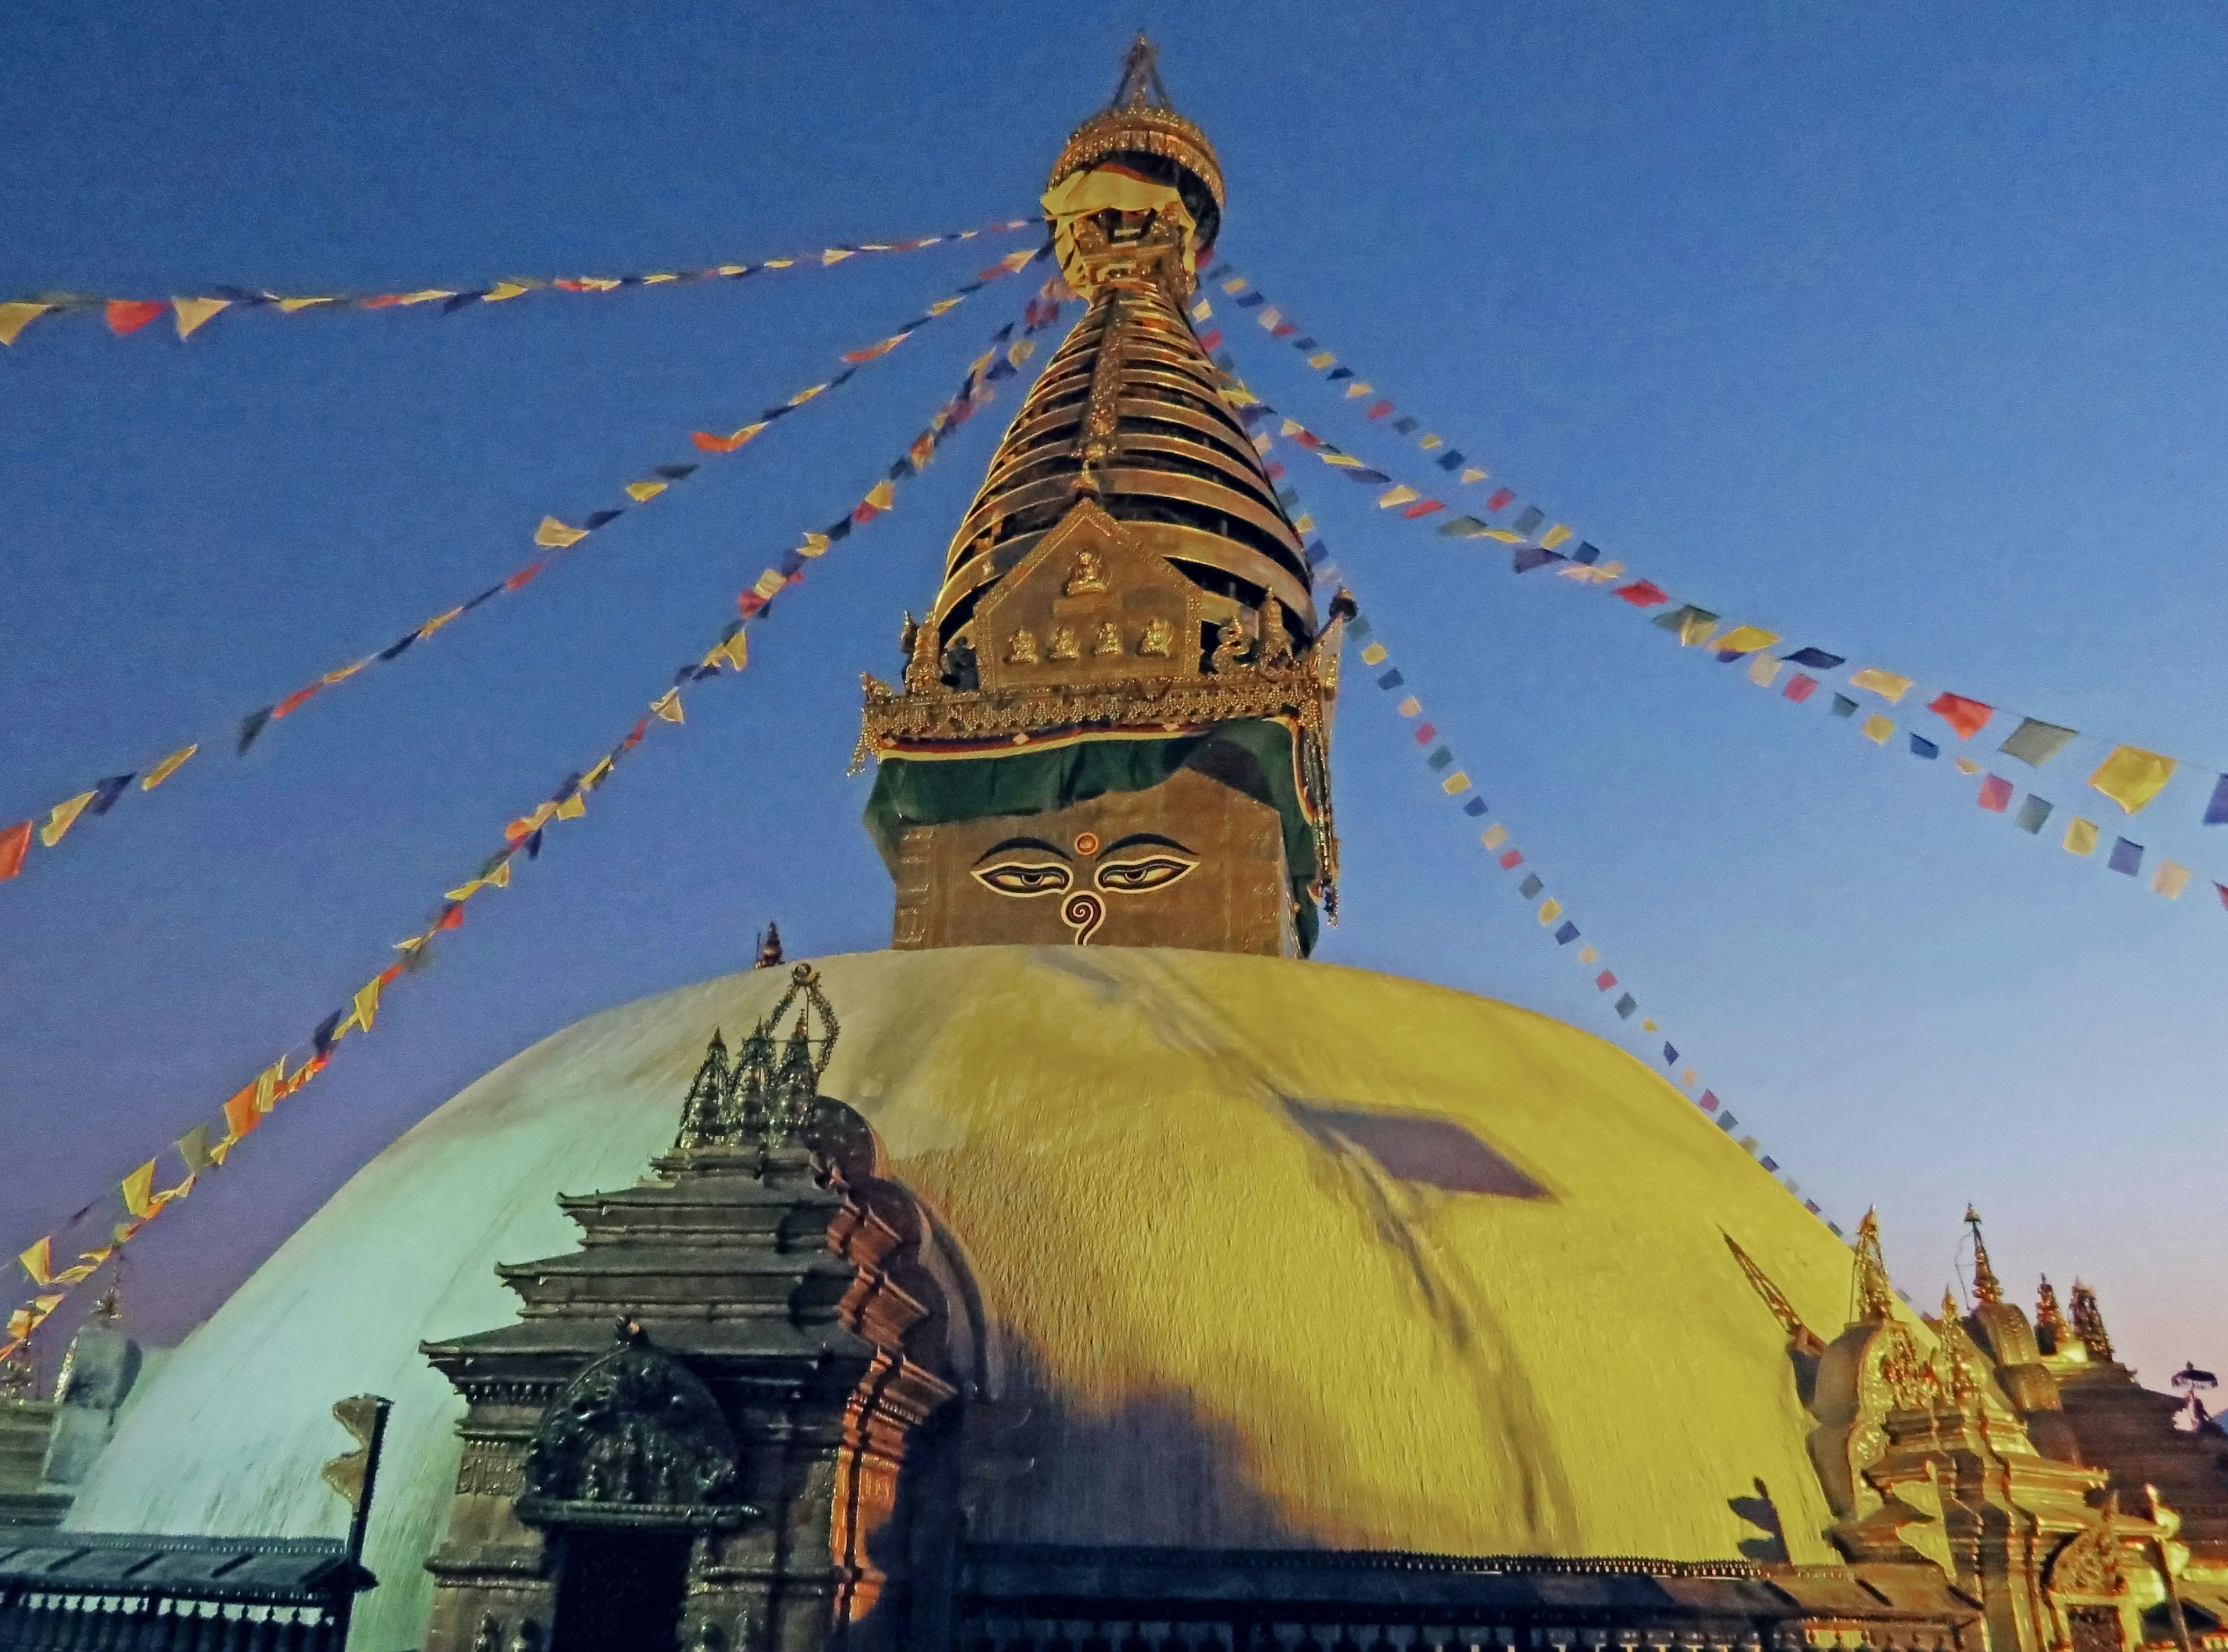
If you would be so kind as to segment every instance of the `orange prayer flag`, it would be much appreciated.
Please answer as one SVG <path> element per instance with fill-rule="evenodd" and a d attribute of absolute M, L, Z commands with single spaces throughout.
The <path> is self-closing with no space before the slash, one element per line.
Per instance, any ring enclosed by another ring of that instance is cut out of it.
<path fill-rule="evenodd" d="M 459 903 L 449 907 L 433 926 L 434 930 L 452 930 L 460 927 L 464 918 L 464 907 Z"/>
<path fill-rule="evenodd" d="M 270 716 L 274 720 L 285 717 L 315 696 L 323 686 L 321 682 L 298 691 L 288 696 L 273 707 Z"/>
<path fill-rule="evenodd" d="M 253 1132 L 261 1122 L 262 1112 L 258 1104 L 258 1086 L 251 1082 L 225 1103 L 222 1110 L 227 1126 L 227 1143 L 236 1141 Z"/>
<path fill-rule="evenodd" d="M 26 820 L 0 832 L 0 881 L 7 881 L 18 876 L 22 870 L 33 831 L 32 822 Z"/>
<path fill-rule="evenodd" d="M 105 306 L 106 319 L 112 332 L 119 337 L 136 331 L 160 317 L 168 306 L 160 300 L 136 301 L 114 300 Z"/>
<path fill-rule="evenodd" d="M 1950 724 L 1961 740 L 1969 738 L 1990 720 L 1994 708 L 1986 704 L 1945 691 L 1930 703 L 1928 708 Z"/>

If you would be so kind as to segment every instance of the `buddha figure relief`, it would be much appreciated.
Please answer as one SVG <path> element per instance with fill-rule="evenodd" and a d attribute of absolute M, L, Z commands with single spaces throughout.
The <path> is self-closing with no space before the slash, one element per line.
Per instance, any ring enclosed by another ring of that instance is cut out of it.
<path fill-rule="evenodd" d="M 1012 635 L 1005 658 L 1007 664 L 1036 664 L 1040 662 L 1038 643 L 1034 633 L 1027 629 L 1018 629 Z"/>
<path fill-rule="evenodd" d="M 1053 627 L 1047 639 L 1047 659 L 1056 661 L 1073 660 L 1079 658 L 1080 652 L 1076 634 L 1072 627 L 1063 624 Z"/>
<path fill-rule="evenodd" d="M 1155 617 L 1146 625 L 1136 652 L 1142 656 L 1166 657 L 1170 656 L 1173 639 L 1173 629 L 1164 619 Z"/>
<path fill-rule="evenodd" d="M 1097 629 L 1092 652 L 1096 657 L 1120 656 L 1124 651 L 1118 626 L 1111 620 L 1100 622 Z"/>

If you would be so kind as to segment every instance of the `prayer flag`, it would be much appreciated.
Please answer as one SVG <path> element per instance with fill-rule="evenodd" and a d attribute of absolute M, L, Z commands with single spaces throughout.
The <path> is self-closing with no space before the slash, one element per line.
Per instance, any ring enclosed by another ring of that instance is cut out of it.
<path fill-rule="evenodd" d="M 2203 817 L 2203 823 L 2209 826 L 2228 823 L 2228 775 L 2222 775 L 2218 778 Z"/>
<path fill-rule="evenodd" d="M 1845 657 L 1829 653 L 1814 647 L 1806 646 L 1784 657 L 1787 662 L 1814 670 L 1833 670 L 1845 662 Z"/>
<path fill-rule="evenodd" d="M 1430 753 L 1426 759 L 1427 766 L 1435 771 L 1446 768 L 1453 762 L 1453 755 L 1448 747 L 1442 745 Z"/>
<path fill-rule="evenodd" d="M 1377 686 L 1383 690 L 1387 690 L 1405 684 L 1405 678 L 1396 667 L 1387 671 L 1376 679 Z"/>
<path fill-rule="evenodd" d="M 2076 736 L 2076 730 L 2026 718 L 2000 747 L 2001 751 L 2039 769 L 2058 755 Z"/>
<path fill-rule="evenodd" d="M 2019 828 L 2031 834 L 2038 834 L 2052 811 L 2053 804 L 2031 793 L 2022 802 L 2014 822 Z"/>
<path fill-rule="evenodd" d="M 1380 508 L 1388 508 L 1396 505 L 1405 504 L 1420 497 L 1417 491 L 1402 484 L 1392 487 L 1377 499 L 1376 503 Z"/>
<path fill-rule="evenodd" d="M 1876 692 L 1892 703 L 1898 703 L 1913 685 L 1911 679 L 1877 668 L 1864 668 L 1852 674 L 1848 680 L 1851 686 Z"/>
<path fill-rule="evenodd" d="M 2088 784 L 2120 805 L 2130 815 L 2146 807 L 2171 778 L 2178 766 L 2175 759 L 2129 746 L 2116 746 L 2090 777 Z"/>
<path fill-rule="evenodd" d="M 587 537 L 588 530 L 569 526 L 553 516 L 544 516 L 534 536 L 535 544 L 554 549 L 567 547 Z"/>
<path fill-rule="evenodd" d="M 1444 509 L 1444 502 L 1435 500 L 1425 499 L 1407 507 L 1402 513 L 1405 519 L 1413 520 Z"/>
<path fill-rule="evenodd" d="M 2169 860 L 2161 864 L 2152 878 L 2151 886 L 2154 891 L 2169 899 L 2178 898 L 2186 887 L 2191 876 L 2189 869 L 2177 863 Z"/>
<path fill-rule="evenodd" d="M 1677 628 L 1681 647 L 1694 646 L 1708 641 L 1714 631 L 1719 616 L 1689 605 L 1685 611 L 1684 622 Z"/>
<path fill-rule="evenodd" d="M 1561 554 L 1538 545 L 1521 545 L 1513 553 L 1512 571 L 1519 575 L 1553 562 L 1566 560 Z"/>
<path fill-rule="evenodd" d="M 1537 914 L 1539 922 L 1544 927 L 1555 922 L 1561 915 L 1562 909 L 1558 901 L 1551 897 L 1539 908 Z"/>
<path fill-rule="evenodd" d="M 1419 701 L 1412 695 L 1401 701 L 1397 708 L 1399 714 L 1405 718 L 1411 718 L 1418 714 L 1421 709 Z"/>
<path fill-rule="evenodd" d="M 157 1167 L 155 1161 L 150 1160 L 128 1175 L 119 1185 L 124 1204 L 131 1215 L 143 1219 L 151 1215 L 152 1185 Z"/>
<path fill-rule="evenodd" d="M 120 775 L 111 776 L 98 782 L 86 809 L 89 813 L 101 815 L 108 812 L 135 775 L 130 772 Z"/>
<path fill-rule="evenodd" d="M 1572 538 L 1572 532 L 1566 525 L 1556 524 L 1541 539 L 1540 543 L 1545 548 L 1552 549 Z"/>
<path fill-rule="evenodd" d="M 1698 1105 L 1706 1112 L 1714 1113 L 1718 1111 L 1721 1104 L 1713 1091 L 1706 1089 L 1699 1099 Z"/>
<path fill-rule="evenodd" d="M 1908 736 L 1910 751 L 1914 756 L 1927 760 L 1934 760 L 1938 758 L 1940 749 L 1937 743 L 1911 731 Z"/>
<path fill-rule="evenodd" d="M 1473 818 L 1483 816 L 1488 811 L 1488 806 L 1482 798 L 1474 796 L 1464 803 L 1464 813 Z"/>
<path fill-rule="evenodd" d="M 1643 609 L 1669 601 L 1668 595 L 1651 583 L 1643 579 L 1615 590 L 1612 594 L 1636 607 Z"/>
<path fill-rule="evenodd" d="M 1628 992 L 1620 997 L 1614 1006 L 1616 1013 L 1622 1018 L 1629 1019 L 1637 1009 L 1636 1000 Z"/>
<path fill-rule="evenodd" d="M 140 781 L 142 790 L 152 790 L 172 775 L 198 751 L 197 742 L 170 754 L 156 765 Z"/>
<path fill-rule="evenodd" d="M 733 670 L 739 672 L 747 667 L 747 634 L 738 622 L 733 633 L 726 638 L 707 656 L 704 663 L 723 662 Z"/>
<path fill-rule="evenodd" d="M 14 302 L 0 304 L 0 345 L 13 346 L 23 329 L 31 322 L 54 307 L 43 303 Z"/>
<path fill-rule="evenodd" d="M 1466 467 L 1460 474 L 1458 480 L 1466 484 L 1472 484 L 1487 479 L 1490 473 L 1484 469 L 1474 467 Z"/>
<path fill-rule="evenodd" d="M 1544 890 L 1544 883 L 1537 874 L 1529 874 L 1519 888 L 1520 897 L 1528 901 L 1540 894 Z"/>
<path fill-rule="evenodd" d="M 1982 703 L 1944 691 L 1930 703 L 1928 708 L 1950 724 L 1961 740 L 1969 738 L 1990 720 L 1994 708 Z"/>
<path fill-rule="evenodd" d="M 51 1241 L 50 1237 L 42 1237 L 20 1253 L 19 1260 L 27 1274 L 35 1285 L 43 1287 L 53 1283 Z"/>
<path fill-rule="evenodd" d="M 2014 788 L 2007 779 L 1992 775 L 1984 781 L 1977 796 L 1977 803 L 1982 808 L 1999 813 L 2006 812 Z"/>
<path fill-rule="evenodd" d="M 263 1113 L 257 1104 L 256 1086 L 251 1085 L 244 1088 L 225 1103 L 222 1110 L 227 1129 L 227 1144 L 236 1141 L 256 1128 L 261 1121 Z"/>
<path fill-rule="evenodd" d="M 1513 501 L 1515 496 L 1513 489 L 1503 488 L 1495 491 L 1488 500 L 1486 507 L 1489 511 L 1496 513 Z"/>
<path fill-rule="evenodd" d="M 172 304 L 175 313 L 177 335 L 182 340 L 187 338 L 230 304 L 229 299 L 205 298 L 173 298 Z"/>
<path fill-rule="evenodd" d="M 1566 945 L 1578 937 L 1579 932 L 1573 922 L 1565 920 L 1554 932 L 1554 938 L 1559 945 Z"/>
<path fill-rule="evenodd" d="M 671 484 L 664 480 L 645 480 L 627 484 L 625 492 L 638 502 L 646 502 L 667 489 Z"/>
<path fill-rule="evenodd" d="M 1582 963 L 1591 965 L 1599 960 L 1598 952 L 1591 943 L 1581 948 L 1579 957 Z"/>
<path fill-rule="evenodd" d="M 0 832 L 0 881 L 8 881 L 20 875 L 33 832 L 32 821 L 26 820 Z"/>
<path fill-rule="evenodd" d="M 1667 1065 L 1674 1065 L 1678 1060 L 1679 1053 L 1674 1046 L 1668 1042 L 1663 1045 L 1663 1057 Z"/>
<path fill-rule="evenodd" d="M 1798 671 L 1790 679 L 1783 691 L 1783 696 L 1790 701 L 1800 704 L 1813 695 L 1819 686 L 1817 680 Z"/>
<path fill-rule="evenodd" d="M 1545 512 L 1537 507 L 1527 507 L 1517 518 L 1512 525 L 1516 532 L 1527 536 L 1534 533 L 1546 520 Z"/>
<path fill-rule="evenodd" d="M 1465 514 L 1452 519 L 1437 530 L 1441 536 L 1461 539 L 1481 537 L 1487 533 L 1488 525 L 1477 518 Z"/>
<path fill-rule="evenodd" d="M 1481 833 L 1481 841 L 1484 847 L 1489 850 L 1496 849 L 1507 839 L 1508 832 L 1505 826 L 1498 823 Z"/>
<path fill-rule="evenodd" d="M 2070 823 L 2063 841 L 2063 846 L 2068 852 L 2084 857 L 2092 853 L 2098 844 L 2099 830 L 2096 824 L 2078 816 Z"/>
<path fill-rule="evenodd" d="M 167 307 L 162 300 L 135 301 L 112 300 L 105 307 L 105 319 L 113 333 L 118 336 L 128 335 L 160 317 Z"/>
<path fill-rule="evenodd" d="M 1595 984 L 1599 991 L 1607 991 L 1617 984 L 1617 979 L 1613 973 L 1604 971 L 1595 978 Z"/>
<path fill-rule="evenodd" d="M 1982 773 L 1982 766 L 1962 755 L 1953 754 L 1953 762 L 1961 774 L 1969 776 Z"/>
<path fill-rule="evenodd" d="M 515 592 L 524 588 L 547 567 L 548 562 L 546 558 L 535 560 L 504 582 L 503 588 L 507 592 Z M 413 634 L 408 641 L 415 641 L 418 634 Z M 399 648 L 389 652 L 399 652 Z"/>
<path fill-rule="evenodd" d="M 45 824 L 40 827 L 38 835 L 42 843 L 50 848 L 58 845 L 96 794 L 88 790 L 55 806 L 50 811 Z"/>
<path fill-rule="evenodd" d="M 1715 647 L 1721 651 L 1737 654 L 1745 654 L 1767 648 L 1780 640 L 1778 635 L 1752 625 L 1736 625 L 1715 641 Z"/>
<path fill-rule="evenodd" d="M 2124 838 L 2118 838 L 2110 855 L 2108 864 L 2116 872 L 2132 877 L 2139 873 L 2144 852 L 2143 846 Z"/>
<path fill-rule="evenodd" d="M 1443 791 L 1450 795 L 1457 795 L 1469 788 L 1471 783 L 1465 772 L 1458 770 L 1442 781 Z"/>
<path fill-rule="evenodd" d="M 1363 649 L 1361 656 L 1364 665 L 1373 667 L 1382 663 L 1387 656 L 1387 650 L 1382 643 L 1372 642 Z"/>
<path fill-rule="evenodd" d="M 1862 726 L 1861 730 L 1865 737 L 1877 744 L 1884 744 L 1895 730 L 1896 725 L 1892 720 L 1882 715 L 1874 715 L 1868 718 Z"/>
<path fill-rule="evenodd" d="M 650 710 L 658 718 L 677 724 L 686 722 L 676 688 L 669 691 L 650 706 Z"/>
<path fill-rule="evenodd" d="M 1831 713 L 1834 718 L 1852 718 L 1859 708 L 1857 701 L 1837 692 L 1833 697 Z"/>
<path fill-rule="evenodd" d="M 1511 869 L 1522 863 L 1523 856 L 1520 851 L 1513 847 L 1502 852 L 1498 858 L 1498 863 L 1503 871 Z"/>
<path fill-rule="evenodd" d="M 1780 660 L 1764 653 L 1758 653 L 1751 661 L 1748 673 L 1750 679 L 1760 686 L 1768 687 L 1771 686 L 1782 667 Z"/>

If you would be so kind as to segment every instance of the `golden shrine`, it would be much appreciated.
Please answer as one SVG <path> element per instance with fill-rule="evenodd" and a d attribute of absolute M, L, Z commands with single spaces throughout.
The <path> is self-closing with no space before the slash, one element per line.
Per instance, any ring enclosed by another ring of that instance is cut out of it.
<path fill-rule="evenodd" d="M 1607 1043 L 1528 1011 L 1427 984 L 1304 960 L 1336 878 L 1327 757 L 1344 603 L 1312 588 L 1302 546 L 1192 330 L 1186 303 L 1226 201 L 1213 148 L 1168 102 L 1142 41 L 1115 97 L 1062 150 L 1046 201 L 1063 274 L 1088 309 L 1014 419 L 907 646 L 902 683 L 868 682 L 861 746 L 878 766 L 868 819 L 897 888 L 891 950 L 746 970 L 590 1017 L 503 1063 L 377 1156 L 156 1372 L 134 1386 L 112 1325 L 60 1400 L 1 1402 L 0 1646 L 355 1647 L 362 1652 L 800 1652 L 825 1646 L 962 1652 L 1264 1652 L 1267 1648 L 2100 1652 L 2228 1648 L 2228 1439 L 2174 1426 L 2178 1404 L 2117 1362 L 2094 1292 L 2043 1292 L 2033 1320 L 2007 1298 L 1974 1215 L 1972 1302 L 1918 1314 L 1892 1287 L 1871 1217 L 1848 1247 L 1674 1089 Z"/>

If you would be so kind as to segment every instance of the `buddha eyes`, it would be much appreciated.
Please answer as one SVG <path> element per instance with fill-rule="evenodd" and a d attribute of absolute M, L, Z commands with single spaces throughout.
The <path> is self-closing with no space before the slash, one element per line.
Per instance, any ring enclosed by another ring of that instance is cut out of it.
<path fill-rule="evenodd" d="M 1030 896 L 1063 892 L 1070 885 L 1071 873 L 1067 867 L 1058 863 L 1008 863 L 973 869 L 973 875 L 988 888 L 1001 894 L 1014 896 Z"/>
<path fill-rule="evenodd" d="M 1169 855 L 1159 855 L 1145 858 L 1104 863 L 1097 868 L 1096 879 L 1098 888 L 1109 893 L 1131 893 L 1154 890 L 1172 883 L 1194 868 L 1198 862 Z"/>

